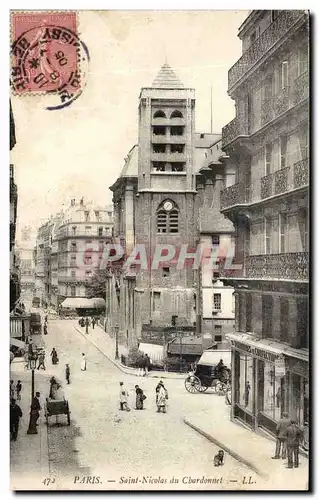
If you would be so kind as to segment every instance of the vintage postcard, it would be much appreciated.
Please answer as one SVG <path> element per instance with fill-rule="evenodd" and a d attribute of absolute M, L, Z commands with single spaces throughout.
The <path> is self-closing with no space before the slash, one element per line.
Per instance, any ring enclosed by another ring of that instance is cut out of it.
<path fill-rule="evenodd" d="M 75 491 L 277 491 L 309 491 L 309 428 L 310 424 L 308 326 L 309 173 L 309 12 L 305 10 L 116 11 L 104 10 L 27 10 L 10 12 L 10 465 L 12 490 Z"/>

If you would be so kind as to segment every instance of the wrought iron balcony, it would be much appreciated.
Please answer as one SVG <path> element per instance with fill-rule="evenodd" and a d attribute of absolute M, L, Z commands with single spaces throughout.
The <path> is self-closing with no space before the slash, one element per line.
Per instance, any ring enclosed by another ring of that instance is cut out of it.
<path fill-rule="evenodd" d="M 309 184 L 309 160 L 308 158 L 300 161 L 294 164 L 294 185 L 295 189 L 301 187 L 308 186 Z"/>
<path fill-rule="evenodd" d="M 245 204 L 249 202 L 249 188 L 247 188 L 243 182 L 242 182 L 232 185 L 221 191 L 221 195 L 220 210 L 225 210 L 232 207 Z"/>
<path fill-rule="evenodd" d="M 250 47 L 244 52 L 242 56 L 230 69 L 228 73 L 228 88 L 230 89 L 267 53 L 277 42 L 283 38 L 286 34 L 303 16 L 306 21 L 307 15 L 303 10 L 283 10 L 280 14 Z"/>
<path fill-rule="evenodd" d="M 293 102 L 295 106 L 297 104 L 304 99 L 309 97 L 309 75 L 308 71 L 306 71 L 300 75 L 295 81 L 293 95 Z"/>
<path fill-rule="evenodd" d="M 297 252 L 295 253 L 267 254 L 268 255 L 255 255 L 247 257 L 245 263 L 245 275 L 247 278 L 260 279 L 282 279 L 304 281 L 308 281 L 308 252 Z"/>
<path fill-rule="evenodd" d="M 243 116 L 237 116 L 222 129 L 222 147 L 224 147 L 231 143 L 232 141 L 241 136 L 246 136 L 249 134 L 248 127 L 248 123 L 247 119 Z"/>
<path fill-rule="evenodd" d="M 308 158 L 300 161 L 291 166 L 279 170 L 261 178 L 261 199 L 263 200 L 272 196 L 287 193 L 295 189 L 308 186 L 309 184 L 309 161 Z"/>

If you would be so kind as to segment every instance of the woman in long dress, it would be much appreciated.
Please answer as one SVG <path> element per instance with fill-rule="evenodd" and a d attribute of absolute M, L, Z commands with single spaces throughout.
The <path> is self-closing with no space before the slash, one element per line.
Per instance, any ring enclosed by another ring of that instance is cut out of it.
<path fill-rule="evenodd" d="M 57 364 L 58 360 L 58 355 L 56 350 L 53 346 L 53 348 L 50 355 L 51 355 L 52 360 L 52 364 Z"/>
<path fill-rule="evenodd" d="M 135 386 L 136 394 L 136 410 L 143 410 L 143 403 L 146 398 L 144 394 L 142 389 L 137 385 Z"/>
<path fill-rule="evenodd" d="M 84 353 L 82 353 L 81 368 L 82 371 L 86 371 L 87 365 L 86 358 Z"/>
<path fill-rule="evenodd" d="M 168 395 L 167 391 L 163 384 L 159 384 L 160 386 L 156 396 L 157 412 L 163 411 L 163 413 L 166 413 L 166 410 Z"/>
<path fill-rule="evenodd" d="M 58 384 L 55 378 L 53 377 L 51 377 L 50 382 L 50 389 L 49 398 L 52 399 L 57 399 Z"/>

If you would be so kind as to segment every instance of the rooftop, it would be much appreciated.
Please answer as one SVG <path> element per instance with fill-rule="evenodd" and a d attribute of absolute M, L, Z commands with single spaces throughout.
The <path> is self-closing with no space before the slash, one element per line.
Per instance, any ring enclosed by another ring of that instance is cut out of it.
<path fill-rule="evenodd" d="M 169 64 L 165 63 L 161 68 L 155 79 L 152 84 L 152 88 L 183 89 L 184 87 L 183 83 L 180 80 L 174 71 Z"/>

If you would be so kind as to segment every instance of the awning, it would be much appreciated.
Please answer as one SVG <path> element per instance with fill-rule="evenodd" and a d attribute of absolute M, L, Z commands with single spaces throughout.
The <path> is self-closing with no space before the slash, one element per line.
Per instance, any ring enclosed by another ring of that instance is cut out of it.
<path fill-rule="evenodd" d="M 163 345 L 150 344 L 144 343 L 140 343 L 139 346 L 139 350 L 145 354 L 147 354 L 152 361 L 162 361 L 164 356 L 164 349 Z"/>
<path fill-rule="evenodd" d="M 10 345 L 14 345 L 13 346 L 25 349 L 25 342 L 23 342 L 15 338 L 12 338 L 11 336 L 10 341 Z"/>
<path fill-rule="evenodd" d="M 61 307 L 71 309 L 84 309 L 101 308 L 105 308 L 105 300 L 101 298 L 94 298 L 90 299 L 86 298 L 67 298 L 62 302 Z"/>
<path fill-rule="evenodd" d="M 248 334 L 233 333 L 231 334 L 226 334 L 226 339 L 229 339 L 233 344 L 239 343 L 250 347 L 256 350 L 261 350 L 266 351 L 276 356 L 280 356 L 284 354 L 288 346 L 272 340 L 266 339 L 261 339 L 252 335 Z"/>
<path fill-rule="evenodd" d="M 229 368 L 231 367 L 231 351 L 229 350 L 219 350 L 214 349 L 210 350 L 206 350 L 202 355 L 199 361 L 198 360 L 198 365 L 203 365 L 216 366 L 219 362 L 222 359 L 225 366 Z"/>

